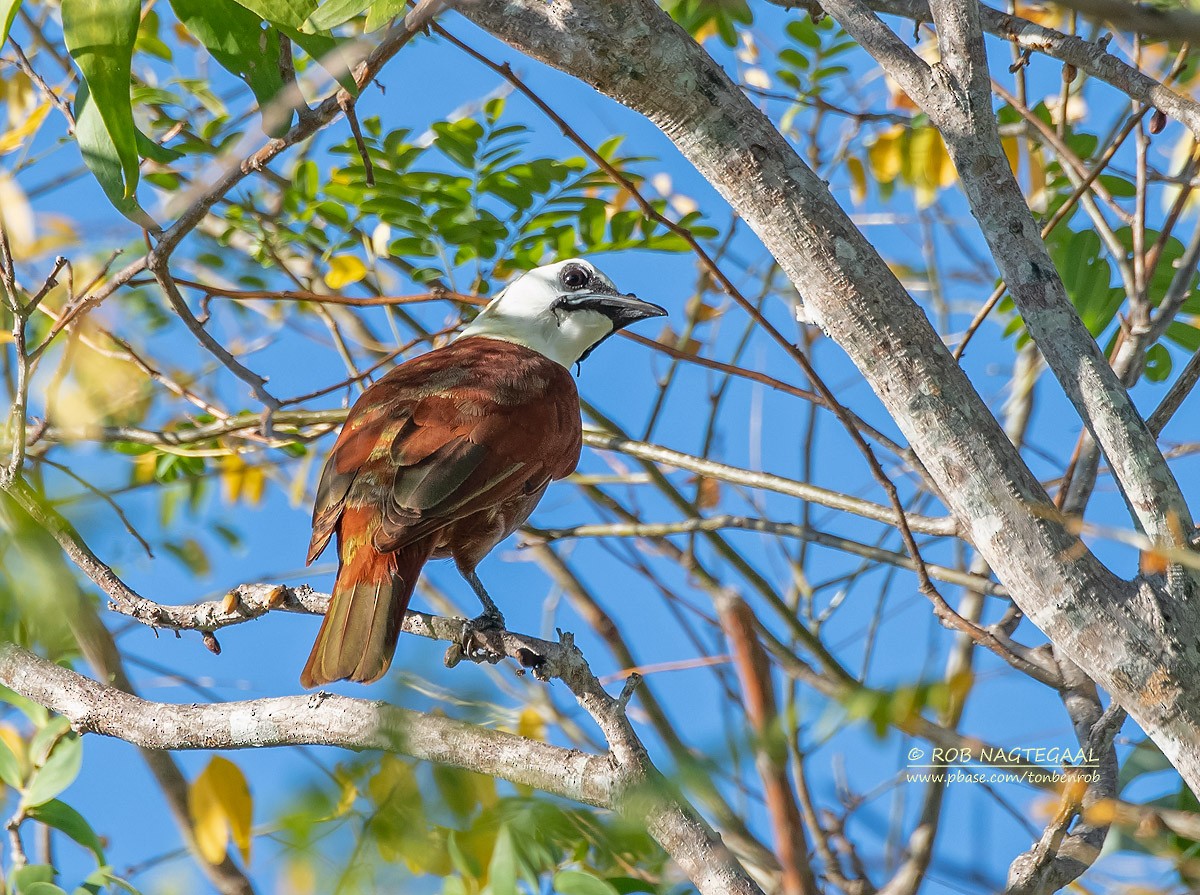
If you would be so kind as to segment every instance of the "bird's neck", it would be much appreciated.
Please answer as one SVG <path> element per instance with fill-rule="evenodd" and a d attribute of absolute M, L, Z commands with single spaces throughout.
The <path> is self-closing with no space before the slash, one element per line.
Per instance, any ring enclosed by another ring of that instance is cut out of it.
<path fill-rule="evenodd" d="M 481 313 L 457 338 L 475 336 L 489 338 L 516 344 L 536 352 L 569 370 L 591 346 L 604 334 L 593 330 L 595 326 L 585 326 L 573 315 L 561 321 L 548 314 L 545 320 L 533 320 L 526 318 L 514 318 L 504 315 Z"/>

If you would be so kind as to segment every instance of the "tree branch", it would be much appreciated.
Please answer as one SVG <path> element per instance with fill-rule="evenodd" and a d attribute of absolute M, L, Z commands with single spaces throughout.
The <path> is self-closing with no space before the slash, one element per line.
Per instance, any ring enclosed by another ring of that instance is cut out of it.
<path fill-rule="evenodd" d="M 709 478 L 776 492 L 891 525 L 897 524 L 895 511 L 890 507 L 782 476 L 748 470 L 691 455 L 654 444 L 632 440 L 592 430 L 584 430 L 584 443 L 592 448 L 619 452 L 636 458 L 691 471 Z M 47 428 L 41 435 L 45 440 L 78 441 L 83 440 L 124 441 L 163 447 L 178 447 L 205 442 L 221 436 L 257 429 L 261 424 L 259 419 L 241 416 L 176 431 L 157 431 L 135 427 L 73 428 L 58 425 Z M 275 428 L 336 424 L 344 421 L 348 411 L 344 409 L 309 411 L 278 411 L 271 416 Z M 952 537 L 960 535 L 960 526 L 955 518 L 907 514 L 908 526 L 917 534 Z"/>
<path fill-rule="evenodd" d="M 556 644 L 542 642 L 543 668 L 563 681 L 600 727 L 611 748 L 608 756 L 592 755 L 493 730 L 375 702 L 323 693 L 209 705 L 179 705 L 151 702 L 101 684 L 38 657 L 12 643 L 0 643 L 0 683 L 66 717 L 75 730 L 115 737 L 154 750 L 259 748 L 288 745 L 330 745 L 360 750 L 380 749 L 478 772 L 595 806 L 615 809 L 644 825 L 704 895 L 763 895 L 716 835 L 654 767 L 624 712 L 638 678 L 630 677 L 621 696 L 612 698 L 602 688 L 568 633 Z"/>
<path fill-rule="evenodd" d="M 1105 46 L 1043 26 L 1018 16 L 1008 14 L 981 4 L 979 10 L 982 27 L 990 34 L 1014 43 L 1023 50 L 1037 52 L 1070 65 L 1108 84 L 1137 101 L 1156 107 L 1182 123 L 1200 138 L 1200 103 L 1185 95 L 1174 91 L 1108 52 Z M 900 16 L 919 23 L 932 21 L 927 0 L 867 0 L 866 6 L 878 13 Z M 808 0 L 769 0 L 786 8 L 808 7 Z"/>
<path fill-rule="evenodd" d="M 897 422 L 973 542 L 1022 609 L 1074 660 L 1117 696 L 1172 759 L 1193 788 L 1200 789 L 1200 694 L 1181 685 L 1200 673 L 1189 649 L 1199 622 L 1194 612 L 1172 613 L 1169 625 L 1159 614 L 1158 597 L 1149 586 L 1139 590 L 1110 574 L 1055 515 L 1045 494 L 917 306 L 881 258 L 833 200 L 825 186 L 707 53 L 650 0 L 631 0 L 618 6 L 591 0 L 565 0 L 549 5 L 531 0 L 464 7 L 462 13 L 523 52 L 579 77 L 649 118 L 663 130 L 759 236 L 798 289 L 815 318 L 854 361 Z"/>
<path fill-rule="evenodd" d="M 217 704 L 177 705 L 148 701 L 109 687 L 47 661 L 12 643 L 0 643 L 0 683 L 67 718 L 75 730 L 118 738 L 147 749 L 168 750 L 257 748 L 290 745 L 320 745 L 391 751 L 434 762 L 469 769 L 599 807 L 613 807 L 617 778 L 606 757 L 564 749 L 513 735 L 381 703 L 323 693 Z"/>
<path fill-rule="evenodd" d="M 1062 5 L 1076 10 L 1089 18 L 1101 20 L 1114 26 L 1116 30 L 1133 32 L 1150 37 L 1177 42 L 1200 42 L 1200 15 L 1186 8 L 1175 8 L 1128 0 L 1058 0 Z"/>

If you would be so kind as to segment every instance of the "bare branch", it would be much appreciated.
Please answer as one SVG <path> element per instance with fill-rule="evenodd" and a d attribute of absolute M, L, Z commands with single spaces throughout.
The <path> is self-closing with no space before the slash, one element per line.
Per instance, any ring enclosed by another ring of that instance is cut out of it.
<path fill-rule="evenodd" d="M 1058 519 L 1046 496 L 928 322 L 891 271 L 829 195 L 829 190 L 711 58 L 650 0 L 632 0 L 617 7 L 594 0 L 574 0 L 547 5 L 530 0 L 464 7 L 461 12 L 518 49 L 587 81 L 652 120 L 729 202 L 763 241 L 800 292 L 813 315 L 854 361 L 895 419 L 979 551 L 1029 617 L 1124 704 L 1176 764 L 1192 786 L 1200 790 L 1200 697 L 1181 684 L 1198 673 L 1186 645 L 1200 620 L 1174 613 L 1169 630 L 1154 607 L 1161 596 L 1148 584 L 1140 590 L 1115 578 Z M 629 53 L 628 46 L 654 46 L 654 53 Z M 1155 699 L 1144 697 L 1153 679 Z M 1005 178 L 1012 176 L 1001 153 Z"/>
<path fill-rule="evenodd" d="M 593 448 L 612 450 L 642 459 L 691 471 L 704 476 L 788 495 L 892 525 L 896 524 L 895 511 L 891 508 L 809 484 L 767 473 L 759 473 L 696 457 L 659 446 L 585 430 L 584 442 Z M 932 535 L 957 536 L 959 529 L 956 519 L 929 517 L 916 514 L 906 514 L 909 525 L 913 532 Z"/>
<path fill-rule="evenodd" d="M 150 749 L 227 749 L 289 745 L 328 745 L 359 749 L 382 749 L 482 773 L 589 804 L 622 811 L 646 827 L 704 895 L 763 895 L 705 822 L 673 790 L 653 766 L 624 712 L 634 684 L 628 684 L 619 699 L 606 694 L 567 634 L 560 643 L 543 646 L 545 663 L 568 687 L 600 727 L 611 747 L 609 756 L 588 755 L 538 741 L 383 704 L 324 693 L 219 704 L 181 706 L 150 702 L 88 679 L 38 657 L 13 644 L 0 643 L 0 683 L 68 718 L 75 730 L 117 737 Z"/>
<path fill-rule="evenodd" d="M 0 682 L 70 720 L 75 730 L 115 737 L 147 749 L 164 750 L 259 748 L 286 745 L 325 745 L 359 749 L 379 749 L 477 771 L 595 806 L 613 806 L 615 777 L 607 759 L 452 720 L 373 702 L 324 693 L 209 705 L 174 705 L 147 701 L 103 685 L 40 658 L 13 644 L 0 642 Z"/>
<path fill-rule="evenodd" d="M 1116 30 L 1133 32 L 1150 37 L 1172 41 L 1195 42 L 1200 40 L 1200 15 L 1186 8 L 1175 8 L 1135 2 L 1128 0 L 1058 0 L 1061 4 L 1079 11 L 1086 17 L 1103 21 L 1113 26 Z"/>
<path fill-rule="evenodd" d="M 538 529 L 528 527 L 522 531 L 528 536 L 528 543 L 547 542 L 561 539 L 599 537 L 659 537 L 672 534 L 735 529 L 790 536 L 873 560 L 912 570 L 915 566 L 910 556 L 834 535 L 801 524 L 783 523 L 765 519 L 724 514 L 715 516 L 660 523 L 620 523 L 583 525 L 560 529 Z M 948 567 L 926 563 L 928 574 L 935 579 L 970 588 L 994 596 L 1007 596 L 1007 591 L 1002 586 L 983 576 L 970 574 Z"/>

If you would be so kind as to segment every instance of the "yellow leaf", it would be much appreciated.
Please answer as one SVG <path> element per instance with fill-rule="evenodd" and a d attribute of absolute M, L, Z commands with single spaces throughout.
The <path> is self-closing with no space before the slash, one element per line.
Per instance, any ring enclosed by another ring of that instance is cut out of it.
<path fill-rule="evenodd" d="M 937 163 L 935 181 L 941 189 L 952 185 L 957 182 L 958 177 L 956 169 L 943 140 L 940 134 L 937 134 L 936 147 L 936 159 Z"/>
<path fill-rule="evenodd" d="M 232 504 L 237 503 L 242 494 L 247 466 L 237 453 L 227 455 L 221 458 L 220 465 L 222 470 L 221 479 L 224 495 L 227 503 Z"/>
<path fill-rule="evenodd" d="M 0 99 L 3 103 L 7 112 L 7 123 L 10 128 L 15 128 L 21 125 L 39 105 L 39 96 L 31 80 L 24 72 L 14 71 L 11 76 L 0 80 Z"/>
<path fill-rule="evenodd" d="M 868 147 L 868 161 L 871 171 L 877 182 L 884 184 L 894 182 L 901 173 L 903 165 L 901 145 L 907 129 L 897 124 L 878 134 Z"/>
<path fill-rule="evenodd" d="M 243 499 L 253 505 L 261 504 L 266 478 L 263 467 L 245 463 L 239 455 L 233 454 L 222 457 L 221 462 L 222 472 L 221 477 L 225 498 L 228 503 L 233 504 Z"/>
<path fill-rule="evenodd" d="M 333 817 L 341 817 L 349 813 L 359 796 L 359 791 L 353 780 L 346 774 L 340 771 L 335 773 L 335 781 L 340 785 L 341 791 L 338 803 L 333 812 Z"/>
<path fill-rule="evenodd" d="M 211 786 L 206 785 L 205 778 L 201 777 L 194 781 L 189 792 L 189 809 L 197 849 L 204 860 L 211 864 L 219 864 L 225 858 L 228 840 L 228 827 L 220 807 L 213 794 Z"/>
<path fill-rule="evenodd" d="M 703 24 L 694 32 L 693 37 L 695 42 L 702 45 L 707 39 L 719 33 L 716 19 L 713 18 Z"/>
<path fill-rule="evenodd" d="M 751 86 L 763 89 L 770 89 L 772 85 L 771 79 L 768 73 L 761 67 L 755 66 L 746 69 L 743 74 L 744 81 Z"/>
<path fill-rule="evenodd" d="M 846 159 L 851 182 L 851 198 L 855 205 L 861 205 L 867 199 L 867 184 L 865 168 L 861 159 L 855 156 L 851 156 Z"/>
<path fill-rule="evenodd" d="M 916 192 L 916 203 L 919 208 L 925 208 L 932 204 L 939 190 L 955 181 L 955 173 L 944 144 L 939 133 L 933 127 L 922 127 L 913 132 L 909 147 L 910 155 L 908 169 L 909 179 Z"/>
<path fill-rule="evenodd" d="M 521 711 L 518 721 L 517 732 L 519 736 L 544 742 L 546 735 L 546 728 L 544 720 L 539 711 L 532 706 L 527 706 Z"/>
<path fill-rule="evenodd" d="M 367 793 L 374 801 L 381 804 L 389 799 L 399 799 L 402 803 L 413 802 L 420 803 L 419 787 L 412 768 L 410 764 L 392 755 L 385 755 L 381 761 L 377 771 L 367 783 Z"/>
<path fill-rule="evenodd" d="M 246 500 L 253 505 L 257 505 L 261 503 L 265 486 L 266 477 L 262 465 L 247 465 L 243 477 L 243 493 Z"/>
<path fill-rule="evenodd" d="M 154 481 L 158 456 L 153 450 L 142 454 L 136 455 L 134 459 L 133 480 L 135 484 L 147 484 Z"/>
<path fill-rule="evenodd" d="M 135 424 L 141 421 L 148 409 L 153 383 L 133 364 L 110 353 L 106 348 L 107 342 L 88 321 L 84 322 L 79 332 L 80 338 L 70 356 L 70 378 L 64 383 L 59 404 L 61 418 L 70 419 L 75 425 L 85 428 L 96 425 Z"/>
<path fill-rule="evenodd" d="M 17 247 L 24 247 L 32 243 L 35 237 L 35 222 L 33 209 L 25 193 L 12 177 L 6 173 L 0 175 L 0 216 L 7 230 L 9 238 L 13 242 L 14 253 L 21 258 L 26 257 Z"/>
<path fill-rule="evenodd" d="M 175 23 L 172 27 L 172 31 L 175 38 L 179 42 L 189 46 L 200 46 L 199 42 L 194 38 L 184 25 L 180 23 Z"/>
<path fill-rule="evenodd" d="M 1041 148 L 1032 148 L 1028 154 L 1029 170 L 1029 204 L 1034 211 L 1040 213 L 1046 210 L 1048 202 L 1045 160 Z"/>
<path fill-rule="evenodd" d="M 332 289 L 338 290 L 361 280 L 366 276 L 367 270 L 365 264 L 355 256 L 349 255 L 343 255 L 330 258 L 329 269 L 325 275 L 325 283 Z"/>
<path fill-rule="evenodd" d="M 310 858 L 303 856 L 292 856 L 285 865 L 281 887 L 283 891 L 296 895 L 310 895 L 317 891 L 317 875 Z"/>
<path fill-rule="evenodd" d="M 1021 16 L 1045 27 L 1055 29 L 1061 29 L 1065 21 L 1064 11 L 1056 6 L 1041 5 L 1023 6 L 1020 12 Z"/>
<path fill-rule="evenodd" d="M 38 130 L 45 119 L 50 109 L 49 102 L 40 105 L 20 124 L 0 135 L 0 155 L 6 155 L 21 147 Z"/>
<path fill-rule="evenodd" d="M 0 728 L 0 741 L 7 745 L 17 759 L 23 775 L 28 774 L 31 769 L 26 742 L 15 727 L 4 723 Z"/>
<path fill-rule="evenodd" d="M 39 212 L 36 217 L 39 231 L 29 243 L 20 245 L 20 255 L 29 260 L 60 252 L 64 248 L 74 246 L 81 240 L 72 221 L 62 216 Z M 58 289 L 65 291 L 61 285 Z"/>
<path fill-rule="evenodd" d="M 1001 137 L 1002 148 L 1008 161 L 1009 166 L 1014 176 L 1018 176 L 1020 153 L 1020 144 L 1017 138 L 1012 136 Z"/>
<path fill-rule="evenodd" d="M 684 340 L 667 325 L 659 335 L 657 339 L 659 343 L 682 352 L 689 355 L 697 355 L 702 345 L 698 340 L 691 338 Z"/>
<path fill-rule="evenodd" d="M 219 756 L 213 756 L 205 770 L 189 786 L 189 808 L 197 847 L 202 857 L 211 864 L 218 864 L 224 859 L 231 836 L 244 862 L 249 863 L 250 857 L 252 810 L 252 800 L 245 777 L 237 765 Z"/>
<path fill-rule="evenodd" d="M 1117 819 L 1116 802 L 1111 799 L 1102 799 L 1089 806 L 1085 806 L 1083 810 L 1083 818 L 1090 824 L 1098 826 L 1108 826 Z"/>

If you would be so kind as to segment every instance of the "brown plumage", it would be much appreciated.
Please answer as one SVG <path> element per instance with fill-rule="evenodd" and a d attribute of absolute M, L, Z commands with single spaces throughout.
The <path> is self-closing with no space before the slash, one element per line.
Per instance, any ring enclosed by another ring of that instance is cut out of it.
<path fill-rule="evenodd" d="M 583 259 L 569 259 L 529 270 L 500 292 L 452 344 L 401 364 L 364 392 L 352 408 L 323 472 L 314 509 L 310 564 L 337 535 L 339 568 L 331 603 L 300 680 L 307 688 L 345 678 L 366 683 L 379 679 L 390 666 L 407 608 L 424 563 L 430 558 L 451 556 L 486 608 L 482 621 L 503 622 L 474 569 L 489 551 L 528 518 L 550 482 L 572 473 L 580 457 L 582 434 L 577 390 L 568 371 L 615 331 L 636 321 L 666 314 L 663 308 L 619 292 L 611 281 Z"/>
<path fill-rule="evenodd" d="M 491 549 L 527 519 L 550 482 L 573 472 L 582 450 L 578 393 L 567 369 L 538 352 L 515 343 L 471 335 L 397 366 L 363 393 L 353 406 L 321 476 L 314 512 L 308 562 L 312 563 L 336 534 L 339 566 L 331 604 L 300 680 L 306 688 L 345 678 L 366 683 L 379 679 L 390 666 L 405 613 L 424 563 L 431 557 L 452 557 L 463 576 L 472 577 L 476 566 Z"/>

